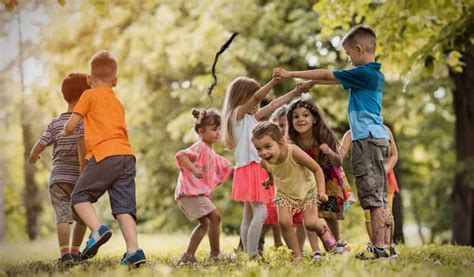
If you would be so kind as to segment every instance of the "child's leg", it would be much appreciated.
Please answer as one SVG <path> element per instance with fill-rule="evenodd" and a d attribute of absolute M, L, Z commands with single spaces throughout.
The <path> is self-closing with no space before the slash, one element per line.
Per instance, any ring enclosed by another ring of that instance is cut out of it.
<path fill-rule="evenodd" d="M 247 252 L 250 256 L 254 256 L 258 255 L 258 244 L 263 225 L 266 219 L 267 215 L 267 208 L 265 204 L 261 203 L 254 202 L 250 202 L 249 204 L 252 210 L 253 216 L 248 229 L 247 238 Z"/>
<path fill-rule="evenodd" d="M 70 228 L 69 223 L 58 223 L 57 226 L 57 232 L 59 245 L 60 249 L 60 253 L 61 257 L 65 254 L 70 252 L 69 244 L 70 240 Z"/>
<path fill-rule="evenodd" d="M 326 251 L 333 251 L 336 246 L 336 241 L 331 233 L 329 229 L 326 225 L 322 223 L 318 217 L 318 212 L 317 205 L 314 205 L 309 208 L 303 211 L 304 220 L 306 229 L 310 231 L 315 231 L 318 235 L 321 240 Z"/>
<path fill-rule="evenodd" d="M 198 219 L 199 223 L 192 232 L 188 247 L 185 254 L 190 258 L 196 257 L 195 256 L 195 254 L 199 245 L 204 237 L 208 231 L 210 224 L 210 219 L 205 216 Z"/>
<path fill-rule="evenodd" d="M 286 243 L 288 248 L 292 251 L 295 259 L 300 259 L 302 258 L 296 235 L 293 226 L 293 215 L 290 211 L 289 207 L 286 205 L 279 205 L 278 208 L 279 222 L 282 234 L 283 237 Z"/>
<path fill-rule="evenodd" d="M 306 233 L 305 228 L 303 223 L 301 222 L 296 225 L 296 232 L 298 244 L 301 250 L 304 249 L 304 246 L 306 238 Z"/>
<path fill-rule="evenodd" d="M 210 251 L 211 249 L 210 255 L 213 256 L 218 256 L 220 253 L 220 240 L 221 216 L 220 212 L 216 209 L 214 211 L 206 216 L 209 220 L 208 235 L 210 246 Z"/>
<path fill-rule="evenodd" d="M 329 219 L 325 219 L 328 227 L 335 238 L 338 242 L 341 238 L 340 237 L 340 233 L 339 224 L 338 220 L 333 218 L 327 218 Z"/>
<path fill-rule="evenodd" d="M 306 231 L 306 234 L 312 250 L 314 252 L 320 251 L 318 240 L 318 236 L 316 232 L 310 231 Z"/>
<path fill-rule="evenodd" d="M 74 225 L 71 243 L 71 254 L 75 255 L 79 255 L 79 250 L 83 240 L 87 227 L 84 223 L 80 222 L 76 222 Z"/>
<path fill-rule="evenodd" d="M 393 203 L 394 193 L 395 193 L 393 189 L 389 188 L 388 191 L 387 197 L 388 203 L 388 207 L 386 213 L 388 213 L 389 214 L 385 216 L 387 217 L 388 215 L 390 225 L 387 229 L 385 236 L 385 245 L 388 247 L 392 245 L 393 236 L 394 232 L 394 228 L 393 209 Z"/>
<path fill-rule="evenodd" d="M 75 211 L 83 222 L 87 225 L 92 232 L 96 232 L 99 229 L 100 225 L 95 209 L 92 204 L 91 202 L 81 202 L 83 203 L 78 203 L 73 206 Z"/>
<path fill-rule="evenodd" d="M 247 253 L 248 252 L 247 245 L 247 240 L 249 227 L 252 220 L 253 214 L 251 207 L 249 202 L 244 202 L 243 217 L 240 230 L 240 235 L 243 247 L 243 251 Z"/>
<path fill-rule="evenodd" d="M 281 235 L 281 230 L 279 224 L 275 224 L 273 225 L 272 226 L 272 230 L 274 241 L 274 246 L 277 247 L 281 247 L 283 245 Z"/>
<path fill-rule="evenodd" d="M 388 219 L 384 218 L 386 217 L 386 209 L 381 207 L 371 207 L 370 210 L 371 217 L 372 223 L 371 221 L 372 233 L 372 241 L 375 247 L 380 248 L 384 248 L 385 236 L 386 231 L 388 226 L 387 225 Z"/>
<path fill-rule="evenodd" d="M 373 244 L 373 239 L 372 228 L 371 221 L 370 210 L 364 210 L 364 214 L 366 230 L 369 237 L 370 242 Z"/>
<path fill-rule="evenodd" d="M 136 223 L 134 218 L 129 214 L 116 214 L 116 219 L 119 224 L 122 233 L 126 244 L 128 254 L 129 253 L 133 253 L 137 251 L 138 249 L 137 233 L 136 228 Z"/>

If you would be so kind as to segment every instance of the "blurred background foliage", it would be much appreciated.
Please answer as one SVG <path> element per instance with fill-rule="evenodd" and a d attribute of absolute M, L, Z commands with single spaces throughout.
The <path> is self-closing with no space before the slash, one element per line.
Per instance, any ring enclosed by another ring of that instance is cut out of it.
<path fill-rule="evenodd" d="M 399 150 L 399 163 L 397 174 L 402 191 L 406 233 L 420 235 L 422 242 L 439 242 L 451 239 L 451 197 L 456 165 L 454 130 L 456 118 L 453 109 L 451 70 L 458 72 L 463 68 L 460 43 L 452 39 L 469 25 L 467 18 L 472 18 L 472 1 L 354 1 L 349 4 L 345 1 L 264 0 L 176 1 L 14 1 L 2 0 L 1 17 L 2 52 L 9 51 L 12 58 L 4 57 L 0 75 L 0 159 L 4 168 L 3 189 L 7 240 L 27 239 L 27 222 L 23 195 L 25 186 L 23 153 L 29 151 L 22 142 L 22 121 L 31 122 L 31 141 L 37 140 L 47 123 L 66 109 L 60 90 L 61 81 L 70 72 L 88 72 L 88 60 L 97 50 L 108 49 L 117 55 L 119 63 L 119 82 L 115 91 L 125 105 L 130 139 L 137 156 L 137 197 L 140 232 L 175 231 L 192 227 L 179 210 L 173 198 L 178 171 L 173 158 L 177 151 L 190 145 L 196 138 L 192 126 L 191 108 L 196 107 L 213 107 L 221 109 L 227 85 L 237 76 L 250 76 L 263 84 L 269 81 L 274 67 L 281 66 L 294 70 L 317 68 L 341 69 L 348 68 L 347 58 L 339 48 L 340 39 L 352 25 L 363 23 L 372 25 L 378 35 L 377 60 L 382 62 L 386 80 L 383 108 L 384 119 L 392 128 Z M 341 87 L 317 87 L 309 93 L 315 103 L 324 110 L 326 120 L 340 138 L 349 127 L 347 119 L 347 93 Z M 47 193 L 51 151 L 45 151 L 34 175 L 41 207 L 38 237 L 50 235 L 55 229 L 54 220 Z M 230 200 L 230 181 L 216 190 L 215 201 L 223 215 L 223 230 L 228 233 L 236 233 L 241 219 L 241 204 Z M 210 98 L 205 94 L 212 81 L 210 71 L 215 54 L 234 31 L 239 33 L 233 44 L 220 58 L 217 66 L 218 84 Z M 347 238 L 362 232 L 362 212 L 358 206 L 350 210 L 344 224 L 343 236 Z M 101 218 L 114 225 L 106 198 L 97 203 Z M 295 81 L 284 81 L 273 90 L 275 97 L 294 87 Z M 25 35 L 19 43 L 17 34 L 19 12 Z M 233 153 L 218 145 L 215 150 L 233 161 Z M 22 91 L 18 63 L 24 64 L 25 86 Z M 355 189 L 348 161 L 345 167 Z M 24 49 L 21 61 L 18 52 L 20 43 Z M 5 11 L 14 2 L 11 12 Z"/>

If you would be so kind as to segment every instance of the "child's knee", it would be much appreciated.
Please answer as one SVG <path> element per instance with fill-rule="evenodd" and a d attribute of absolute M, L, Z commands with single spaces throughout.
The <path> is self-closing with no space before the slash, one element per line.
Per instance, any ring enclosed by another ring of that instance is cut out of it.
<path fill-rule="evenodd" d="M 221 221 L 221 215 L 220 213 L 217 209 L 213 211 L 209 216 L 210 221 L 217 223 L 220 223 Z"/>
<path fill-rule="evenodd" d="M 200 227 L 205 228 L 207 230 L 209 228 L 211 221 L 210 219 L 206 217 L 202 217 L 199 221 L 200 225 Z"/>

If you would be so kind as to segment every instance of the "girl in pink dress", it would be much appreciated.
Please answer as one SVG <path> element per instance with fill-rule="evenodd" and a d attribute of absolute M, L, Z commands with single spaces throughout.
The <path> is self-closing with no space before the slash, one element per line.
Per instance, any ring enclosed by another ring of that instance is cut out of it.
<path fill-rule="evenodd" d="M 262 120 L 276 109 L 288 102 L 294 97 L 300 95 L 303 91 L 299 85 L 290 92 L 274 100 L 265 107 L 259 108 L 259 104 L 279 80 L 274 78 L 261 89 L 257 81 L 244 77 L 238 77 L 228 86 L 222 112 L 224 118 L 223 139 L 226 147 L 235 150 L 236 169 L 232 184 L 231 200 L 244 202 L 244 210 L 240 233 L 244 251 L 252 257 L 258 256 L 258 243 L 261 231 L 267 215 L 266 204 L 273 200 L 274 192 L 265 189 L 262 184 L 268 177 L 266 171 L 260 167 L 260 159 L 251 141 L 251 130 L 258 120 Z"/>
<path fill-rule="evenodd" d="M 220 139 L 221 121 L 219 114 L 213 110 L 197 109 L 193 109 L 192 113 L 195 119 L 195 123 L 194 128 L 200 139 L 190 147 L 186 149 L 178 151 L 176 155 L 176 163 L 180 170 L 175 192 L 175 197 L 179 206 L 183 212 L 190 221 L 199 220 L 198 226 L 193 230 L 187 250 L 182 256 L 180 262 L 196 262 L 195 254 L 198 247 L 204 236 L 208 233 L 211 251 L 210 258 L 216 260 L 220 259 L 220 229 L 221 215 L 210 199 L 216 187 L 225 182 L 233 170 L 231 163 L 227 160 L 214 152 L 211 146 Z"/>

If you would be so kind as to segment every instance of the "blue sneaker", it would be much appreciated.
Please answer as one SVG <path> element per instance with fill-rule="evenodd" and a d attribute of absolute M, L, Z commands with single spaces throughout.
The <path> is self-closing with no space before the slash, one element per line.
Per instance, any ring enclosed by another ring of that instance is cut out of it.
<path fill-rule="evenodd" d="M 125 253 L 120 263 L 122 265 L 133 266 L 138 267 L 146 262 L 146 258 L 143 250 L 142 249 L 138 249 L 135 253 L 129 254 Z"/>
<path fill-rule="evenodd" d="M 93 257 L 97 254 L 99 247 L 105 243 L 111 238 L 112 234 L 112 233 L 107 226 L 103 225 L 101 225 L 97 232 L 99 234 L 96 236 L 94 236 L 93 233 L 90 234 L 89 239 L 86 244 L 86 246 L 82 252 L 81 256 L 81 260 L 83 261 L 89 259 Z"/>

